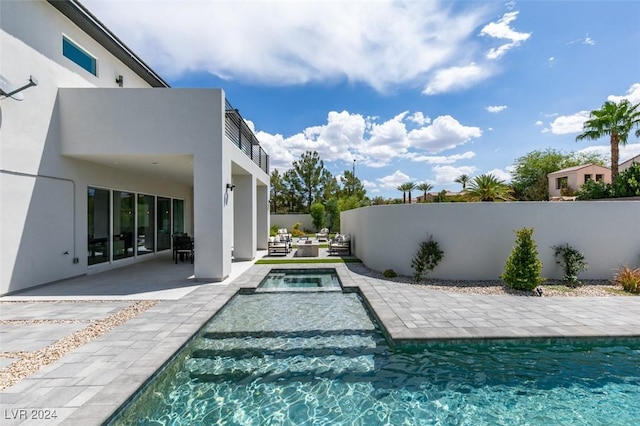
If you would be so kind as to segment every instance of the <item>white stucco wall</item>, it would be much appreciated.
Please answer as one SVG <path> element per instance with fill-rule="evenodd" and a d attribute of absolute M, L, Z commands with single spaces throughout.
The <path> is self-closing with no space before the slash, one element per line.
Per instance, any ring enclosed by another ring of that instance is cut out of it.
<path fill-rule="evenodd" d="M 219 89 L 152 89 L 140 78 L 45 1 L 1 1 L 0 6 L 0 73 L 18 85 L 23 85 L 32 74 L 39 84 L 24 91 L 24 101 L 4 100 L 0 103 L 2 118 L 0 136 L 0 294 L 87 273 L 92 270 L 121 265 L 136 259 L 126 259 L 89 268 L 87 264 L 87 187 L 92 186 L 185 200 L 185 229 L 191 234 L 198 235 L 195 272 L 198 277 L 220 279 L 230 273 L 233 224 L 233 205 L 223 198 L 223 184 L 232 181 L 235 172 L 254 176 L 257 183 L 268 187 L 269 176 L 224 137 L 224 93 Z M 164 156 L 167 160 L 192 158 L 193 178 L 190 182 L 159 178 L 159 174 L 147 174 L 133 167 L 109 166 L 109 159 L 135 159 L 138 154 Z M 98 75 L 94 76 L 62 56 L 62 33 L 68 36 L 98 59 Z M 119 89 L 114 77 L 124 75 L 124 87 Z M 268 211 L 267 200 L 261 197 L 264 214 Z M 93 163 L 100 156 L 102 164 Z"/>
<path fill-rule="evenodd" d="M 515 231 L 524 227 L 535 229 L 533 234 L 543 266 L 542 276 L 561 279 L 563 270 L 555 262 L 552 246 L 567 243 L 584 254 L 590 267 L 579 276 L 586 279 L 611 279 L 615 269 L 626 263 L 632 266 L 640 266 L 640 201 L 598 201 L 592 202 L 552 203 L 544 202 L 486 203 L 446 203 L 374 206 L 347 211 L 341 214 L 342 232 L 352 235 L 354 254 L 373 269 L 381 271 L 390 268 L 403 275 L 413 275 L 410 263 L 421 242 L 427 240 L 427 234 L 431 234 L 444 252 L 444 259 L 428 276 L 443 279 L 498 279 L 515 242 Z"/>
<path fill-rule="evenodd" d="M 302 230 L 306 229 L 313 232 L 314 230 L 311 214 L 270 214 L 270 222 L 271 226 L 277 225 L 280 228 L 286 228 L 290 230 L 297 223 L 301 223 Z"/>

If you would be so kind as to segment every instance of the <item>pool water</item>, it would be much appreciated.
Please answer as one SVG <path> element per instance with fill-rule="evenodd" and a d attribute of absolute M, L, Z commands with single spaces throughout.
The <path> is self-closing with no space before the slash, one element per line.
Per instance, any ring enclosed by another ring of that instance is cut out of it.
<path fill-rule="evenodd" d="M 324 269 L 320 268 L 314 269 L 272 269 L 265 277 L 258 286 L 258 289 L 286 289 L 341 290 L 340 280 L 335 269 L 328 268 Z"/>
<path fill-rule="evenodd" d="M 461 344 L 436 344 L 410 350 L 392 350 L 367 314 L 358 295 L 335 292 L 314 293 L 265 293 L 236 296 L 178 355 L 111 423 L 119 425 L 213 425 L 511 425 L 633 425 L 640 419 L 640 340 L 572 342 L 541 342 L 501 341 Z"/>

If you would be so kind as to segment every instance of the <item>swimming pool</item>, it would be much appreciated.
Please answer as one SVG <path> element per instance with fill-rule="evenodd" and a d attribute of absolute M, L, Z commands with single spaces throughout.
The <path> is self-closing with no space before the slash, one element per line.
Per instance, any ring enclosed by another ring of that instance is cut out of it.
<path fill-rule="evenodd" d="M 146 424 L 332 425 L 337 424 L 373 425 L 382 424 L 496 425 L 529 424 L 592 424 L 623 425 L 634 424 L 640 416 L 640 340 L 578 342 L 556 341 L 537 342 L 505 341 L 459 344 L 438 344 L 410 350 L 391 350 L 366 312 L 358 295 L 335 292 L 315 293 L 269 293 L 238 295 L 204 327 L 202 331 L 110 423 L 119 425 Z"/>
<path fill-rule="evenodd" d="M 339 278 L 334 268 L 318 268 L 296 269 L 284 269 L 272 269 L 265 277 L 258 286 L 258 289 L 263 290 L 277 289 L 278 290 L 286 289 L 319 290 L 340 290 L 341 286 Z"/>

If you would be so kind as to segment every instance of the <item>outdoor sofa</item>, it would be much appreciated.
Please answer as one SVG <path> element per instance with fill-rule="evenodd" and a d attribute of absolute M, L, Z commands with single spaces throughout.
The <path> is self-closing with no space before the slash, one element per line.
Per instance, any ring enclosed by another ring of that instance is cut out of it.
<path fill-rule="evenodd" d="M 333 254 L 338 255 L 351 255 L 351 239 L 349 235 L 336 234 L 334 238 L 329 241 L 328 254 L 331 255 Z"/>

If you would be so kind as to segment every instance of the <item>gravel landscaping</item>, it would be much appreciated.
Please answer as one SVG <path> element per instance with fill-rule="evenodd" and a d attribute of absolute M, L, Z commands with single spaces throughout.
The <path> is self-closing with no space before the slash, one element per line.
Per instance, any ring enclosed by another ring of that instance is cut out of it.
<path fill-rule="evenodd" d="M 42 349 L 31 352 L 0 352 L 0 357 L 14 361 L 4 368 L 0 369 L 0 391 L 7 389 L 45 366 L 57 361 L 67 353 L 87 343 L 140 314 L 158 303 L 157 301 L 136 301 L 127 307 L 105 318 L 93 321 L 81 320 L 44 320 L 40 319 L 28 320 L 8 320 L 0 321 L 0 324 L 49 324 L 90 323 L 86 328 L 71 334 Z M 94 303 L 104 303 L 99 300 Z M 34 302 L 38 304 L 47 302 Z"/>
<path fill-rule="evenodd" d="M 419 283 L 415 283 L 412 277 L 406 276 L 399 276 L 391 278 L 384 277 L 381 272 L 366 268 L 371 276 L 378 279 L 401 283 L 410 284 L 420 288 L 470 294 L 494 295 L 530 296 L 541 297 L 537 292 L 513 290 L 505 286 L 504 282 L 497 280 L 447 280 L 423 278 Z M 622 287 L 608 280 L 582 280 L 583 285 L 576 288 L 570 288 L 561 281 L 557 280 L 547 280 L 540 287 L 542 291 L 542 297 L 602 297 L 631 296 L 635 295 L 623 291 Z"/>

